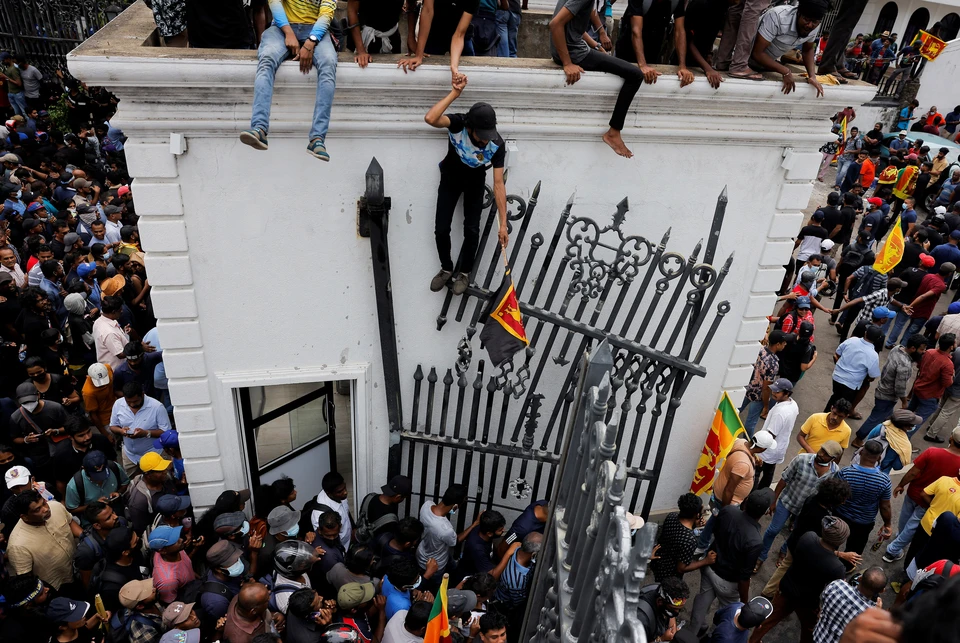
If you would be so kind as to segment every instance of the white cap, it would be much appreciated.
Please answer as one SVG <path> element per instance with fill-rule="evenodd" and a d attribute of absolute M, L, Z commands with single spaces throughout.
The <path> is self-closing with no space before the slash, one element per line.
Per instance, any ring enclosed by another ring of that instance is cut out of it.
<path fill-rule="evenodd" d="M 88 375 L 95 387 L 101 387 L 110 383 L 108 368 L 104 364 L 94 363 L 88 369 Z"/>
<path fill-rule="evenodd" d="M 835 243 L 832 239 L 824 239 L 820 245 L 821 249 L 825 251 L 830 251 L 834 247 Z"/>
<path fill-rule="evenodd" d="M 10 489 L 15 486 L 21 486 L 30 482 L 31 472 L 26 467 L 20 466 L 14 466 L 5 473 L 6 488 Z"/>
<path fill-rule="evenodd" d="M 941 206 L 936 206 L 934 210 L 935 214 L 944 215 L 946 214 L 947 210 L 948 209 L 944 206 L 940 205 Z"/>
<path fill-rule="evenodd" d="M 632 531 L 641 529 L 645 525 L 643 518 L 635 515 L 629 512 L 626 512 L 626 518 L 628 523 L 631 530 Z"/>
<path fill-rule="evenodd" d="M 752 439 L 753 444 L 758 447 L 766 449 L 776 449 L 777 445 L 777 441 L 771 433 L 765 430 L 760 430 L 755 433 Z"/>
<path fill-rule="evenodd" d="M 899 135 L 903 135 L 904 136 L 908 135 L 908 134 L 907 130 L 901 130 L 899 133 Z"/>

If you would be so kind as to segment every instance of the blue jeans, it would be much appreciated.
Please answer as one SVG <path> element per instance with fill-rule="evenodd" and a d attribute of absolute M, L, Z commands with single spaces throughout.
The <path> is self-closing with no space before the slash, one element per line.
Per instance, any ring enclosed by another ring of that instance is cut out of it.
<path fill-rule="evenodd" d="M 253 111 L 251 121 L 251 128 L 269 131 L 270 113 L 276 72 L 281 63 L 288 58 L 289 53 L 284 43 L 285 37 L 280 28 L 274 25 L 263 31 L 258 52 L 258 63 L 254 87 Z M 329 126 L 330 113 L 334 95 L 336 78 L 337 55 L 329 33 L 314 48 L 313 57 L 318 76 L 316 99 L 311 130 L 309 136 L 310 140 L 325 137 Z M 298 40 L 302 43 L 308 37 L 313 26 L 312 24 L 290 24 Z"/>
<path fill-rule="evenodd" d="M 16 114 L 26 116 L 27 110 L 26 96 L 24 91 L 15 94 L 11 93 L 7 95 L 11 106 Z"/>
<path fill-rule="evenodd" d="M 862 424 L 857 431 L 856 438 L 863 441 L 869 433 L 878 425 L 890 418 L 898 403 L 898 400 L 883 400 L 875 397 L 875 404 L 869 416 Z"/>
<path fill-rule="evenodd" d="M 498 9 L 496 12 L 497 31 L 500 38 L 497 49 L 497 57 L 504 57 L 517 58 L 517 36 L 521 17 L 520 13 Z"/>
<path fill-rule="evenodd" d="M 907 433 L 909 437 L 912 437 L 920 427 L 937 409 L 939 405 L 939 398 L 930 398 L 924 399 L 915 396 L 911 398 L 907 408 L 921 417 L 921 422 L 916 425 L 910 430 Z"/>
<path fill-rule="evenodd" d="M 847 169 L 855 160 L 844 155 L 839 158 L 837 162 L 837 170 L 835 182 L 835 187 L 839 187 L 841 181 L 846 172 Z"/>
<path fill-rule="evenodd" d="M 765 561 L 775 538 L 782 530 L 787 521 L 792 514 L 778 499 L 772 519 L 763 537 L 763 548 L 759 555 L 759 561 Z M 786 541 L 785 539 L 781 549 L 782 553 L 786 551 Z"/>
<path fill-rule="evenodd" d="M 899 556 L 900 553 L 909 546 L 917 530 L 926 511 L 926 508 L 921 507 L 914 501 L 909 496 L 905 495 L 899 518 L 898 527 L 898 533 L 895 539 L 890 542 L 886 549 L 886 553 L 892 556 Z"/>
<path fill-rule="evenodd" d="M 893 347 L 901 336 L 901 331 L 909 318 L 910 321 L 900 343 L 905 345 L 908 338 L 921 331 L 927 319 L 917 319 L 911 318 L 899 310 L 893 324 L 893 329 L 886 339 L 886 346 L 888 349 Z"/>
<path fill-rule="evenodd" d="M 742 418 L 744 409 L 748 409 L 743 423 L 744 427 L 750 437 L 752 437 L 764 407 L 763 401 L 749 401 L 744 399 L 743 403 L 739 410 Z"/>

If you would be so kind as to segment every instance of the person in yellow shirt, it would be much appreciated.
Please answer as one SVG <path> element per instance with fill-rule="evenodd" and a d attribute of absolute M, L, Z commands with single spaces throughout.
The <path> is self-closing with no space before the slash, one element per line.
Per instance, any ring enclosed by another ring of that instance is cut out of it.
<path fill-rule="evenodd" d="M 951 513 L 960 516 L 960 477 L 942 476 L 922 490 L 922 497 L 929 505 L 920 523 L 922 529 L 918 529 L 911 542 L 905 558 L 907 565 L 924 548 L 931 538 L 936 520 L 942 513 Z"/>
<path fill-rule="evenodd" d="M 796 439 L 802 448 L 801 453 L 817 453 L 823 444 L 829 440 L 837 441 L 844 450 L 848 447 L 851 433 L 851 429 L 845 421 L 851 410 L 850 401 L 840 398 L 833 404 L 829 413 L 815 413 L 808 418 L 801 427 Z M 840 457 L 835 459 L 839 463 Z"/>

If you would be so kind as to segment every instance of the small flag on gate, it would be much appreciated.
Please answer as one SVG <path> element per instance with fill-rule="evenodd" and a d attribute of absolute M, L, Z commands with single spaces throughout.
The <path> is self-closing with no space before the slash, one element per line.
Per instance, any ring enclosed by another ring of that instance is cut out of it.
<path fill-rule="evenodd" d="M 845 115 L 842 120 L 840 126 L 840 135 L 841 139 L 840 144 L 841 146 L 846 144 L 847 138 L 847 129 L 848 127 L 847 116 Z"/>
<path fill-rule="evenodd" d="M 481 341 L 486 348 L 494 365 L 499 366 L 510 359 L 514 354 L 523 349 L 529 344 L 523 324 L 515 289 L 509 267 L 507 267 L 500 286 L 491 298 L 490 305 L 482 318 L 484 327 L 479 336 Z"/>
<path fill-rule="evenodd" d="M 918 37 L 920 41 L 919 54 L 927 60 L 932 61 L 936 59 L 946 46 L 946 42 L 939 38 L 927 32 L 920 30 Z"/>
<path fill-rule="evenodd" d="M 448 617 L 447 607 L 448 599 L 447 593 L 449 578 L 449 574 L 444 574 L 441 586 L 435 598 L 423 640 L 424 643 L 450 643 L 452 640 Z"/>
<path fill-rule="evenodd" d="M 873 269 L 882 274 L 886 274 L 901 262 L 904 253 L 905 245 L 900 216 L 898 216 L 887 238 L 881 245 L 879 250 L 876 255 Z"/>
<path fill-rule="evenodd" d="M 727 456 L 734 442 L 741 433 L 746 433 L 738 414 L 728 394 L 724 392 L 714 417 L 699 460 L 691 485 L 690 492 L 698 495 L 709 492 L 712 488 L 718 462 Z"/>

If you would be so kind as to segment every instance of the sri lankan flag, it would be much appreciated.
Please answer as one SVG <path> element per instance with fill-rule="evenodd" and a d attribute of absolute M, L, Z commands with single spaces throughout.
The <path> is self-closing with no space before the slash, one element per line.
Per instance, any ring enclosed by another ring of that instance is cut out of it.
<path fill-rule="evenodd" d="M 713 484 L 717 465 L 719 461 L 727 456 L 734 442 L 741 433 L 745 434 L 744 428 L 737 412 L 727 393 L 724 392 L 715 415 L 701 454 L 691 485 L 690 492 L 698 495 L 711 491 Z"/>
<path fill-rule="evenodd" d="M 886 274 L 896 266 L 903 258 L 905 242 L 899 214 L 891 229 L 890 233 L 881 245 L 879 250 L 876 255 L 873 269 L 882 274 Z"/>
<path fill-rule="evenodd" d="M 452 640 L 448 618 L 447 607 L 448 599 L 447 595 L 449 576 L 448 574 L 444 574 L 441 586 L 435 598 L 433 606 L 427 626 L 426 632 L 423 639 L 424 643 L 451 643 Z"/>
<path fill-rule="evenodd" d="M 848 127 L 847 116 L 845 115 L 841 122 L 840 127 L 840 136 L 841 138 L 840 145 L 844 146 L 847 141 L 847 129 Z"/>
<path fill-rule="evenodd" d="M 481 341 L 486 348 L 494 365 L 499 366 L 510 359 L 515 353 L 523 349 L 529 344 L 523 324 L 515 289 L 509 269 L 507 269 L 500 286 L 494 294 L 482 319 L 484 327 L 479 336 Z"/>

